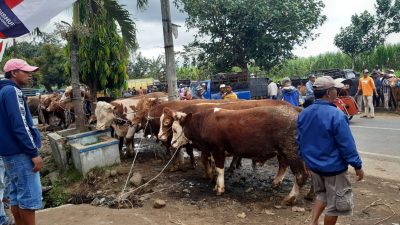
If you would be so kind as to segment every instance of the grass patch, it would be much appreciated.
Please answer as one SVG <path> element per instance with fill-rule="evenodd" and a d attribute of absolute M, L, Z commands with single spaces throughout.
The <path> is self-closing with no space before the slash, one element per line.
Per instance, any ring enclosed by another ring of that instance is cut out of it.
<path fill-rule="evenodd" d="M 66 183 L 69 184 L 77 182 L 82 180 L 83 177 L 79 171 L 74 168 L 72 168 L 68 169 L 65 173 Z"/>
<path fill-rule="evenodd" d="M 63 185 L 58 184 L 54 186 L 53 185 L 53 189 L 49 191 L 49 192 L 46 199 L 44 201 L 45 208 L 53 207 L 57 207 L 64 204 L 70 194 L 68 192 L 63 186 Z"/>

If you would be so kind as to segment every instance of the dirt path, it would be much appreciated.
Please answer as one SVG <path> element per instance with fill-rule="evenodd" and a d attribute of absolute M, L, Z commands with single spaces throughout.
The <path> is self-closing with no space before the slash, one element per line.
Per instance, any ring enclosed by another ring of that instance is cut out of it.
<path fill-rule="evenodd" d="M 276 162 L 272 161 L 252 172 L 250 160 L 245 160 L 243 168 L 226 175 L 226 185 L 227 189 L 225 195 L 217 197 L 212 190 L 213 184 L 203 178 L 203 171 L 201 167 L 194 170 L 189 170 L 172 173 L 166 172 L 145 191 L 151 194 L 143 195 L 134 204 L 138 207 L 131 209 L 112 209 L 87 205 L 72 205 L 43 211 L 38 213 L 38 224 L 43 225 L 110 224 L 117 225 L 176 224 L 184 225 L 232 224 L 288 224 L 299 225 L 308 224 L 310 219 L 312 203 L 303 199 L 310 185 L 306 185 L 302 190 L 300 199 L 296 206 L 305 212 L 295 212 L 293 208 L 280 205 L 282 200 L 290 190 L 292 185 L 292 178 L 289 172 L 281 187 L 277 191 L 271 188 L 272 179 L 276 171 Z M 368 176 L 363 182 L 355 182 L 353 175 L 351 179 L 354 185 L 355 209 L 353 217 L 339 218 L 339 224 L 365 225 L 370 224 L 400 224 L 400 181 L 393 181 Z M 94 195 L 99 192 L 105 196 L 118 194 L 127 175 L 122 172 L 116 177 L 111 178 L 94 176 L 94 180 L 84 182 L 74 187 L 75 193 L 85 195 Z M 155 155 L 151 152 L 147 154 L 141 154 L 135 167 L 135 172 L 141 173 L 145 180 L 149 180 L 159 172 L 163 165 L 162 161 L 153 159 Z M 158 198 L 166 201 L 166 207 L 159 209 L 153 209 L 154 200 Z M 129 171 L 130 162 L 126 162 L 116 168 L 117 171 Z M 239 218 L 238 214 L 245 214 L 245 218 Z M 386 218 L 389 218 L 382 223 L 378 222 Z M 117 183 L 112 182 L 117 179 Z"/>

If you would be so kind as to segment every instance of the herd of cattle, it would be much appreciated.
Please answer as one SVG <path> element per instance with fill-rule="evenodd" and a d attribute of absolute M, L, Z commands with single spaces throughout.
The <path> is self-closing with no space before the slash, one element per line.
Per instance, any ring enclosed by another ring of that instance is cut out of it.
<path fill-rule="evenodd" d="M 282 183 L 288 166 L 295 177 L 294 184 L 291 191 L 284 200 L 284 204 L 294 204 L 308 176 L 307 171 L 302 160 L 298 155 L 295 137 L 298 113 L 302 110 L 283 101 L 267 100 L 232 101 L 214 100 L 168 101 L 165 93 L 157 92 L 142 96 L 115 100 L 110 102 L 98 101 L 95 110 L 95 117 L 90 118 L 91 122 L 97 119 L 96 128 L 102 130 L 112 127 L 115 136 L 120 140 L 120 151 L 122 157 L 134 156 L 134 135 L 141 130 L 145 136 L 152 135 L 164 144 L 168 155 L 172 152 L 177 156 L 171 169 L 173 171 L 178 169 L 183 163 L 183 156 L 177 152 L 184 147 L 190 157 L 192 168 L 197 166 L 193 151 L 194 147 L 201 152 L 201 158 L 205 171 L 206 178 L 212 178 L 214 171 L 217 175 L 215 190 L 218 196 L 223 194 L 225 189 L 224 182 L 224 166 L 226 157 L 233 157 L 229 170 L 240 167 L 242 158 L 252 159 L 254 165 L 276 157 L 279 163 L 279 168 L 271 186 L 275 188 Z M 32 112 L 42 111 L 47 122 L 51 112 L 60 119 L 60 123 L 66 123 L 65 112 L 69 110 L 73 112 L 73 107 L 70 99 L 71 92 L 66 92 L 62 95 L 53 94 L 28 100 Z M 126 147 L 126 154 L 122 153 L 123 143 Z M 34 108 L 33 99 L 39 107 Z M 82 97 L 86 98 L 86 94 L 82 93 Z M 215 172 L 212 166 L 215 165 Z"/>

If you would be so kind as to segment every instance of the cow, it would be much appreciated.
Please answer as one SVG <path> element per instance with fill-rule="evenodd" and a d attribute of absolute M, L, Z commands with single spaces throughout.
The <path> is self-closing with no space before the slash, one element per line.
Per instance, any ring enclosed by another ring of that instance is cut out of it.
<path fill-rule="evenodd" d="M 290 107 L 294 107 L 295 111 L 301 111 L 301 108 L 295 107 L 288 103 L 284 101 L 266 100 L 250 100 L 252 101 L 229 102 L 206 102 L 197 104 L 193 104 L 181 109 L 181 112 L 188 113 L 195 113 L 200 112 L 204 110 L 217 107 L 227 109 L 237 110 L 238 109 L 246 109 L 255 107 L 266 106 L 278 106 L 282 105 Z M 171 129 L 173 118 L 170 114 L 165 114 L 160 117 L 160 122 L 161 126 L 158 135 L 159 140 L 164 141 L 170 141 L 172 137 L 172 131 Z M 279 173 L 273 183 L 273 187 L 278 187 L 281 183 L 283 179 L 287 166 L 285 166 L 283 162 L 280 161 Z M 231 172 L 236 168 L 240 167 L 241 161 L 241 157 L 233 157 L 231 164 L 228 171 Z M 205 164 L 208 157 L 204 154 L 202 154 L 202 162 L 205 167 L 206 171 L 206 177 L 210 179 L 212 173 L 208 164 Z M 253 168 L 255 168 L 256 161 L 253 161 Z"/>
<path fill-rule="evenodd" d="M 39 118 L 39 122 L 43 124 L 44 123 L 49 124 L 50 117 L 50 113 L 47 110 L 47 109 L 51 103 L 51 102 L 56 101 L 61 97 L 58 93 L 52 93 L 52 94 L 27 97 L 27 103 L 29 108 L 32 115 L 40 117 Z"/>
<path fill-rule="evenodd" d="M 141 110 L 140 108 L 132 121 L 133 127 L 137 130 L 144 129 L 144 136 L 150 135 L 154 135 L 158 139 L 158 134 L 160 130 L 160 118 L 162 114 L 165 107 L 171 108 L 177 110 L 179 110 L 192 105 L 203 104 L 212 104 L 219 103 L 223 104 L 228 103 L 228 101 L 216 100 L 193 100 L 189 101 L 171 101 L 162 103 L 153 101 L 147 102 L 147 107 L 143 107 Z M 184 146 L 188 155 L 190 156 L 192 166 L 194 169 L 197 165 L 195 158 L 193 154 L 193 147 L 189 144 Z M 181 157 L 177 157 L 172 168 L 169 170 L 172 172 L 178 170 L 183 161 L 182 155 L 178 154 Z M 163 139 L 162 142 L 166 149 L 166 153 L 170 156 L 171 139 Z M 129 132 L 132 134 L 133 132 Z"/>
<path fill-rule="evenodd" d="M 136 108 L 140 102 L 147 98 L 157 98 L 162 99 L 166 101 L 167 96 L 163 93 L 156 92 L 143 96 L 120 99 L 115 100 L 110 103 L 104 102 L 97 102 L 96 107 L 95 114 L 97 122 L 96 129 L 103 130 L 109 127 L 113 128 L 116 135 L 120 141 L 119 148 L 121 154 L 124 140 L 127 150 L 127 156 L 133 156 L 133 135 L 128 136 L 129 127 L 133 125 L 131 122 L 137 112 Z"/>
<path fill-rule="evenodd" d="M 53 113 L 56 117 L 60 119 L 58 126 L 63 126 L 64 128 L 68 128 L 70 124 L 74 122 L 75 120 L 74 111 L 74 107 L 73 103 L 69 102 L 65 102 L 60 100 L 53 100 L 55 101 L 51 101 L 49 105 L 45 110 L 49 113 Z"/>
<path fill-rule="evenodd" d="M 202 151 L 211 153 L 215 161 L 217 176 L 216 185 L 214 189 L 218 195 L 222 195 L 225 191 L 224 180 L 224 165 L 226 152 L 232 155 L 241 157 L 250 158 L 259 161 L 265 161 L 277 155 L 289 166 L 295 177 L 295 181 L 292 190 L 285 198 L 283 203 L 289 205 L 295 203 L 300 191 L 300 187 L 304 185 L 308 175 L 303 162 L 298 154 L 295 135 L 296 131 L 298 112 L 293 107 L 283 106 L 270 107 L 266 106 L 247 109 L 235 110 L 229 110 L 218 108 L 210 109 L 193 114 L 180 112 L 166 108 L 164 112 L 172 115 L 174 119 L 172 126 L 173 137 L 171 143 L 172 147 L 176 149 L 191 142 Z"/>

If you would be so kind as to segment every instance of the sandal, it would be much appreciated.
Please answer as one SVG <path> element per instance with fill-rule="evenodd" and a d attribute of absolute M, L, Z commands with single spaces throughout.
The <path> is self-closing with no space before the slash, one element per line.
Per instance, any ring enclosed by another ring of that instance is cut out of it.
<path fill-rule="evenodd" d="M 368 118 L 368 116 L 367 115 L 363 115 L 363 116 L 360 117 L 362 118 Z"/>

